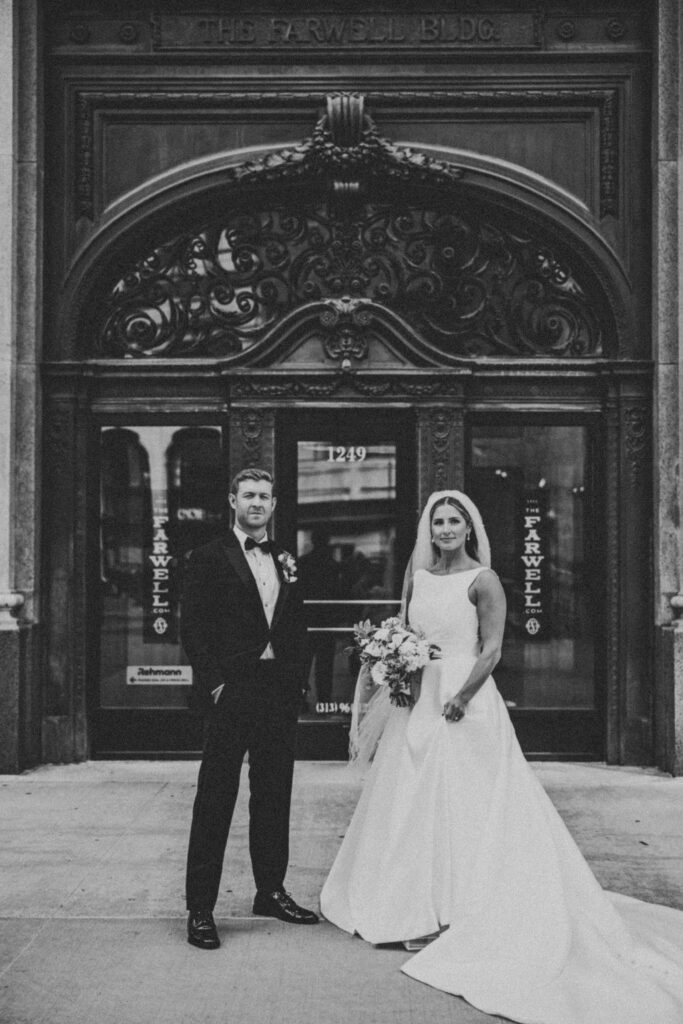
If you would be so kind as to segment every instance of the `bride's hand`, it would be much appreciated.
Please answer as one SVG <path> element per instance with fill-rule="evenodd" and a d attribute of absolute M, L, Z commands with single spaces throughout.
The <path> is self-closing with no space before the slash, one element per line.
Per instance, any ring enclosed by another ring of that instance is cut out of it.
<path fill-rule="evenodd" d="M 442 713 L 448 722 L 459 722 L 465 715 L 467 703 L 457 696 L 446 702 Z"/>

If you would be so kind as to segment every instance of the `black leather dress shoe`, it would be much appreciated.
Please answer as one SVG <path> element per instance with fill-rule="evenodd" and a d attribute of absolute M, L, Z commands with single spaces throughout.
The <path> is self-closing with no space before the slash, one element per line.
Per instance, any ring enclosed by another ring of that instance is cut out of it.
<path fill-rule="evenodd" d="M 215 949 L 221 946 L 212 912 L 206 909 L 198 909 L 189 912 L 187 928 L 188 942 L 201 949 Z"/>
<path fill-rule="evenodd" d="M 257 893 L 253 905 L 253 913 L 257 915 L 273 917 L 288 923 L 305 924 L 317 924 L 320 918 L 314 912 L 299 906 L 284 889 L 279 889 L 269 893 Z"/>

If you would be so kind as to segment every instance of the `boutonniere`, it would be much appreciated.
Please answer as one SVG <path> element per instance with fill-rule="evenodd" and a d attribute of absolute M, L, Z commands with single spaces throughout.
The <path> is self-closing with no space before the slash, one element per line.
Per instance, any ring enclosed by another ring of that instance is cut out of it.
<path fill-rule="evenodd" d="M 297 577 L 298 567 L 295 559 L 288 551 L 282 551 L 278 556 L 278 561 L 281 566 L 285 582 L 289 583 L 293 583 L 297 581 Z"/>

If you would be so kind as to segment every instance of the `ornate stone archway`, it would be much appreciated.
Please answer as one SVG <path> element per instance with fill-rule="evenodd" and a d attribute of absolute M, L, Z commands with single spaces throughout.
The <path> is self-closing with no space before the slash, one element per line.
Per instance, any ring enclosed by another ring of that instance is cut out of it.
<path fill-rule="evenodd" d="M 334 96 L 307 140 L 282 150 L 217 155 L 156 180 L 111 207 L 75 257 L 48 342 L 46 464 L 50 494 L 47 607 L 55 609 L 46 645 L 55 702 L 44 723 L 45 750 L 56 761 L 72 741 L 72 715 L 85 719 L 89 504 L 93 499 L 87 471 L 94 417 L 135 411 L 165 415 L 174 410 L 208 411 L 230 422 L 231 461 L 274 457 L 279 410 L 308 402 L 415 406 L 420 496 L 463 475 L 466 405 L 599 415 L 605 452 L 605 653 L 603 666 L 609 761 L 635 761 L 651 751 L 648 684 L 649 649 L 638 623 L 647 622 L 648 593 L 634 586 L 649 574 L 646 536 L 649 368 L 633 359 L 634 322 L 631 287 L 623 268 L 585 208 L 547 180 L 475 154 L 398 145 L 380 137 L 359 95 Z M 80 755 L 88 742 L 79 732 Z"/>

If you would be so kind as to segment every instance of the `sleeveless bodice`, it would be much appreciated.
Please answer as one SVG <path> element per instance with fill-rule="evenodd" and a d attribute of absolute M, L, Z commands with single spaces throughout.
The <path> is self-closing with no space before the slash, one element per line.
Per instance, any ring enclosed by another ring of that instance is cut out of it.
<path fill-rule="evenodd" d="M 408 619 L 411 627 L 423 633 L 431 643 L 437 644 L 441 649 L 442 657 L 467 656 L 476 656 L 479 648 L 477 608 L 468 598 L 468 590 L 484 567 L 479 567 L 448 575 L 436 575 L 424 569 L 417 570 L 413 579 L 413 592 L 408 611 Z"/>

